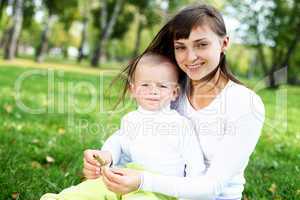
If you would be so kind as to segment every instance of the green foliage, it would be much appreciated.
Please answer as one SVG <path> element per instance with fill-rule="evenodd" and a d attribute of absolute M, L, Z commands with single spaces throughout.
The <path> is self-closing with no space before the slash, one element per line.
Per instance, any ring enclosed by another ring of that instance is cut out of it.
<path fill-rule="evenodd" d="M 78 3 L 78 0 L 45 0 L 41 1 L 43 2 L 47 9 L 49 13 L 49 15 L 58 15 L 64 12 L 65 9 L 68 8 L 77 7 Z"/>
<path fill-rule="evenodd" d="M 33 21 L 25 27 L 23 29 L 21 33 L 20 40 L 24 44 L 26 44 L 30 46 L 37 46 L 40 39 L 40 36 L 42 29 L 41 25 L 35 21 Z"/>
<path fill-rule="evenodd" d="M 291 63 L 294 63 L 292 54 L 299 54 L 299 45 L 300 41 L 299 37 L 300 33 L 300 16 L 299 12 L 300 8 L 300 1 L 296 0 L 287 1 L 283 0 L 271 0 L 267 1 L 257 0 L 247 1 L 229 0 L 228 6 L 231 8 L 229 14 L 233 15 L 233 17 L 238 18 L 241 23 L 238 30 L 244 44 L 252 45 L 252 47 L 259 51 L 258 55 L 260 59 L 261 64 L 266 68 L 265 73 L 268 73 L 274 71 Z M 294 64 L 290 67 L 296 67 Z M 270 55 L 264 55 L 264 53 L 268 54 Z M 267 48 L 266 53 L 264 50 Z"/>
<path fill-rule="evenodd" d="M 4 9 L 5 9 L 8 3 L 8 0 L 0 0 L 0 21 L 1 21 L 3 13 L 4 13 Z"/>
<path fill-rule="evenodd" d="M 145 28 L 150 28 L 157 24 L 160 24 L 161 20 L 161 13 L 159 13 L 159 5 L 157 5 L 157 3 L 153 1 L 141 0 L 131 0 L 127 2 L 131 4 L 136 8 L 135 14 L 139 13 L 140 14 L 143 16 L 137 16 L 139 17 L 143 17 L 143 21 L 142 21 L 144 29 Z"/>
<path fill-rule="evenodd" d="M 35 22 L 33 19 L 33 17 L 36 11 L 36 7 L 35 6 L 34 1 L 30 0 L 26 0 L 24 1 L 23 12 L 23 26 L 22 24 L 23 29 L 27 29 L 26 28 L 31 26 L 31 24 Z"/>
<path fill-rule="evenodd" d="M 128 31 L 130 22 L 132 22 L 134 16 L 130 9 L 125 5 L 124 4 L 121 12 L 121 13 L 118 17 L 115 25 L 113 31 L 111 38 L 114 39 L 121 39 L 127 31 Z M 101 8 L 99 7 L 97 8 L 96 8 L 91 11 L 93 19 L 93 25 L 97 32 L 101 32 L 100 28 L 101 14 Z M 113 1 L 108 1 L 107 10 L 108 8 L 108 13 L 107 20 L 110 20 L 111 15 L 113 11 L 115 4 L 115 2 Z"/>
<path fill-rule="evenodd" d="M 125 33 L 129 30 L 130 26 L 130 22 L 132 22 L 134 18 L 134 14 L 127 8 L 129 7 L 124 6 L 123 9 L 122 13 L 118 18 L 115 25 L 113 32 L 111 37 L 120 39 L 124 37 Z"/>
<path fill-rule="evenodd" d="M 78 0 L 77 3 L 72 4 L 72 6 L 70 7 L 65 8 L 63 12 L 59 15 L 60 22 L 64 25 L 64 29 L 67 30 L 69 30 L 73 22 L 80 19 L 80 12 L 78 8 Z"/>

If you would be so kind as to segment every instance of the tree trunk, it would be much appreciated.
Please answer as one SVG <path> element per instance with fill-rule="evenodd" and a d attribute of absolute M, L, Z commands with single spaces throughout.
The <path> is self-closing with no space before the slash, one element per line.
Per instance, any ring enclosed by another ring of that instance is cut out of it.
<path fill-rule="evenodd" d="M 109 21 L 106 22 L 104 29 L 101 29 L 101 35 L 100 40 L 97 45 L 93 56 L 91 61 L 91 65 L 94 67 L 96 67 L 100 64 L 99 63 L 101 64 L 101 56 L 106 55 L 106 47 L 109 39 L 113 31 L 113 28 L 119 15 L 124 0 L 117 0 L 114 7 L 112 16 L 111 16 Z M 104 21 L 101 21 L 101 25 L 104 25 L 103 22 Z"/>
<path fill-rule="evenodd" d="M 300 36 L 300 24 L 298 25 L 298 29 L 297 33 L 296 33 L 294 38 L 291 42 L 290 46 L 289 46 L 286 54 L 284 60 L 283 58 L 283 62 L 280 64 L 283 66 L 287 66 L 292 55 L 296 49 L 298 42 L 299 44 Z"/>
<path fill-rule="evenodd" d="M 269 88 L 275 89 L 279 87 L 278 86 L 276 83 L 275 76 L 275 72 L 277 67 L 276 65 L 272 65 L 272 66 L 268 75 L 269 83 Z"/>
<path fill-rule="evenodd" d="M 278 55 L 276 53 L 273 57 L 273 64 L 271 70 L 270 68 L 269 76 L 270 86 L 271 88 L 275 88 L 277 87 L 276 82 L 274 75 L 274 73 L 277 69 L 282 67 L 286 67 L 289 65 L 289 61 L 292 55 L 296 49 L 298 42 L 299 44 L 300 38 L 300 28 L 298 28 L 298 29 L 287 49 L 286 53 L 284 55 L 283 51 L 280 51 Z M 287 80 L 289 82 L 287 83 L 295 84 L 297 78 L 292 75 L 290 75 Z M 275 63 L 278 63 L 279 61 L 279 66 L 278 64 L 276 65 Z M 300 27 L 300 24 L 297 26 Z"/>
<path fill-rule="evenodd" d="M 100 50 L 100 46 L 101 46 L 100 42 L 103 41 L 100 39 L 102 39 L 105 28 L 107 25 L 107 1 L 105 0 L 103 0 L 101 5 L 101 9 L 99 9 L 100 14 L 101 18 L 100 21 L 100 25 L 99 23 L 101 33 L 99 34 L 100 40 L 100 41 L 96 43 L 95 50 L 92 57 L 91 64 L 93 67 L 97 67 L 99 63 L 99 59 L 101 51 Z"/>
<path fill-rule="evenodd" d="M 269 74 L 268 73 L 267 64 L 263 48 L 262 44 L 259 44 L 258 49 L 258 51 L 262 67 L 265 75 Z"/>
<path fill-rule="evenodd" d="M 89 18 L 85 17 L 83 19 L 83 27 L 81 37 L 81 42 L 80 46 L 78 50 L 78 55 L 77 62 L 80 63 L 81 63 L 81 62 L 84 57 L 84 46 L 86 42 L 87 38 L 87 29 L 88 19 Z"/>
<path fill-rule="evenodd" d="M 45 54 L 46 54 L 48 46 L 48 41 L 50 32 L 51 24 L 53 17 L 52 15 L 49 15 L 48 20 L 48 24 L 46 21 L 45 26 L 43 32 L 42 32 L 40 44 L 38 46 L 36 50 L 36 62 L 40 63 L 43 62 Z"/>
<path fill-rule="evenodd" d="M 63 56 L 64 59 L 68 59 L 69 55 L 68 54 L 68 45 L 66 44 L 61 47 L 62 48 Z"/>
<path fill-rule="evenodd" d="M 7 43 L 9 36 L 9 29 L 8 29 L 6 30 L 5 30 L 1 39 L 0 44 L 0 49 L 5 47 Z"/>
<path fill-rule="evenodd" d="M 15 55 L 17 58 L 19 56 L 20 46 L 20 39 L 18 39 L 16 44 Z"/>
<path fill-rule="evenodd" d="M 4 59 L 8 59 L 9 60 L 15 58 L 15 55 L 17 46 L 17 42 L 19 38 L 21 32 L 23 20 L 23 0 L 16 0 L 13 11 L 13 24 L 9 31 L 9 36 L 8 41 L 6 45 L 4 55 Z"/>
<path fill-rule="evenodd" d="M 295 51 L 300 39 L 300 29 L 295 35 L 295 37 L 291 43 L 291 44 L 288 48 L 287 54 L 286 55 L 282 63 L 282 66 L 286 66 L 290 68 L 289 63 L 290 57 L 291 57 L 293 52 Z M 288 74 L 288 78 L 287 80 L 288 84 L 299 84 L 299 80 L 297 76 L 298 75 L 294 73 L 290 73 Z"/>

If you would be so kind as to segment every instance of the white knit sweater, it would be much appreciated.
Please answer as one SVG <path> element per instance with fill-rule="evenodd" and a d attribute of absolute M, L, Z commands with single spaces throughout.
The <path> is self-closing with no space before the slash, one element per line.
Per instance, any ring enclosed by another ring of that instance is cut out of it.
<path fill-rule="evenodd" d="M 201 200 L 210 199 L 230 199 L 241 198 L 245 183 L 244 172 L 250 157 L 258 141 L 264 121 L 264 106 L 260 98 L 254 92 L 243 86 L 230 81 L 217 97 L 205 108 L 198 110 L 193 108 L 185 95 L 181 96 L 177 103 L 179 113 L 191 120 L 199 137 L 207 169 L 204 175 L 196 177 L 181 177 L 156 175 L 145 172 L 143 175 L 143 182 L 141 186 L 142 190 L 162 193 L 180 198 Z M 199 156 L 194 153 L 194 157 Z"/>

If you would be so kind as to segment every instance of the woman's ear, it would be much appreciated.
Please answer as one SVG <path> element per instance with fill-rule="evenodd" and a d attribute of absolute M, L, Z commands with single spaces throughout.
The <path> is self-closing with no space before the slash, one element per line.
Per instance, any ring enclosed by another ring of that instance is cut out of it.
<path fill-rule="evenodd" d="M 227 36 L 225 36 L 222 41 L 222 42 L 221 50 L 224 54 L 226 50 L 229 46 L 229 37 Z"/>

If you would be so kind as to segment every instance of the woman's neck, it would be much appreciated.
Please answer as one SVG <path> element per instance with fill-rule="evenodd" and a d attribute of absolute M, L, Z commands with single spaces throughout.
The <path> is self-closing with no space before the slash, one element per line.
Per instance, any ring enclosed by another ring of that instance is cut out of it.
<path fill-rule="evenodd" d="M 225 77 L 221 72 L 219 69 L 211 80 L 199 81 L 201 80 L 192 80 L 190 86 L 190 90 L 192 94 L 198 94 L 203 95 L 213 93 L 223 89 L 227 83 L 228 82 L 228 78 Z"/>
<path fill-rule="evenodd" d="M 210 80 L 206 81 L 191 81 L 190 88 L 189 98 L 190 102 L 195 109 L 200 109 L 205 107 L 211 103 L 214 99 L 222 90 L 225 87 L 228 82 L 228 78 L 227 78 L 222 74 L 220 70 L 218 70 L 214 77 Z"/>

